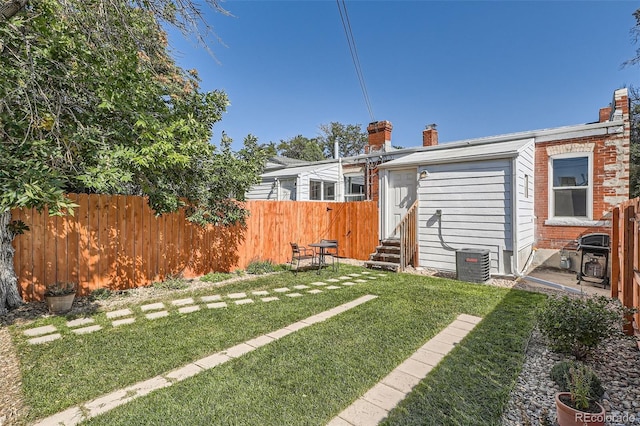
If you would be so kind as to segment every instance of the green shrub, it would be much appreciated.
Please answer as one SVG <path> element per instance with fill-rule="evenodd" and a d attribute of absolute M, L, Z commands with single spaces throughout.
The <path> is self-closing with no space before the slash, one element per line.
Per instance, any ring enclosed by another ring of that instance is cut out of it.
<path fill-rule="evenodd" d="M 270 260 L 252 260 L 245 271 L 249 274 L 259 275 L 262 274 L 270 273 L 275 271 L 274 263 Z"/>
<path fill-rule="evenodd" d="M 578 359 L 582 359 L 605 339 L 622 332 L 625 310 L 618 302 L 603 296 L 578 298 L 563 296 L 561 297 L 551 297 L 538 313 L 538 324 L 541 332 L 546 339 L 551 349 L 557 352 L 572 354 Z"/>
<path fill-rule="evenodd" d="M 188 287 L 188 285 L 184 279 L 180 276 L 169 275 L 164 281 L 159 282 L 155 282 L 151 285 L 157 289 L 171 290 L 175 290 L 184 289 Z"/>
<path fill-rule="evenodd" d="M 104 300 L 110 298 L 113 294 L 111 290 L 107 288 L 99 288 L 91 292 L 90 297 L 91 300 Z"/>
<path fill-rule="evenodd" d="M 582 395 L 575 397 L 579 400 L 586 398 L 593 401 L 601 398 L 605 391 L 601 384 L 600 380 L 594 372 L 584 364 L 574 361 L 561 361 L 553 366 L 549 375 L 559 387 L 562 392 L 571 392 Z"/>

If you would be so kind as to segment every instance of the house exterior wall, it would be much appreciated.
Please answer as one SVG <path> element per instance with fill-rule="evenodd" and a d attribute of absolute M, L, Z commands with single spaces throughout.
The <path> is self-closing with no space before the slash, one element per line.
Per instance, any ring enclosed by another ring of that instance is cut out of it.
<path fill-rule="evenodd" d="M 417 189 L 419 202 L 418 217 L 418 233 L 420 266 L 452 271 L 456 270 L 456 250 L 466 248 L 490 249 L 491 253 L 491 274 L 511 274 L 510 261 L 513 237 L 512 232 L 513 181 L 512 176 L 512 159 L 504 159 L 423 166 L 418 168 L 418 174 L 424 170 L 428 171 L 428 177 L 419 180 Z M 437 210 L 441 210 L 441 215 L 437 215 Z"/>
<path fill-rule="evenodd" d="M 247 200 L 277 200 L 277 186 L 273 184 L 275 184 L 275 178 L 264 178 L 260 183 L 254 186 L 247 192 L 246 197 Z"/>
<path fill-rule="evenodd" d="M 310 201 L 310 182 L 311 180 L 335 183 L 336 185 L 336 195 L 343 193 L 340 187 L 344 184 L 340 180 L 340 174 L 339 167 L 336 163 L 335 167 L 328 168 L 315 171 L 301 173 L 298 178 L 298 201 Z"/>
<path fill-rule="evenodd" d="M 535 175 L 534 158 L 535 147 L 533 142 L 526 146 L 519 156 L 515 160 L 515 170 L 516 216 L 517 224 L 516 222 L 517 246 L 515 249 L 518 257 L 517 268 L 522 269 L 525 265 L 533 248 L 535 242 L 534 227 L 535 229 L 534 207 L 535 203 L 534 190 Z"/>
<path fill-rule="evenodd" d="M 629 102 L 626 88 L 615 91 L 611 115 L 606 116 L 606 109 L 601 110 L 600 119 L 623 120 L 623 125 L 605 128 L 604 134 L 595 134 L 546 142 L 536 140 L 535 155 L 535 183 L 536 247 L 543 249 L 559 249 L 575 247 L 575 240 L 584 234 L 595 232 L 610 233 L 610 213 L 615 206 L 629 198 L 629 162 L 630 140 Z M 569 220 L 565 221 L 550 219 L 549 209 L 550 199 L 550 157 L 583 152 L 592 159 L 592 196 L 590 204 L 591 216 L 588 220 Z"/>

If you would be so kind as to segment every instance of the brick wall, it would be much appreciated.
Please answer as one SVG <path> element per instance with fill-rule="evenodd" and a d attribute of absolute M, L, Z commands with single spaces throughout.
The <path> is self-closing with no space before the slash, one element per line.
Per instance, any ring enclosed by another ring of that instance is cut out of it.
<path fill-rule="evenodd" d="M 630 138 L 629 103 L 626 89 L 615 91 L 613 120 L 622 118 L 624 122 L 622 133 L 575 138 L 535 144 L 535 216 L 536 247 L 544 249 L 558 249 L 570 246 L 581 235 L 594 232 L 610 233 L 609 221 L 612 209 L 621 202 L 629 198 L 629 148 Z M 550 156 L 570 152 L 592 152 L 593 160 L 593 176 L 592 221 L 602 221 L 598 226 L 552 225 L 547 223 L 549 208 L 549 174 L 548 165 Z M 600 122 L 607 121 L 610 111 L 603 108 L 600 112 Z"/>

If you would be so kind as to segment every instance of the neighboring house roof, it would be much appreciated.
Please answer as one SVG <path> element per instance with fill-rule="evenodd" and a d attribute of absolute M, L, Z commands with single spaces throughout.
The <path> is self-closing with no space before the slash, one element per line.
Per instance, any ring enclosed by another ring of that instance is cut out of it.
<path fill-rule="evenodd" d="M 302 160 L 296 159 L 291 158 L 283 156 L 275 156 L 268 159 L 264 169 L 267 170 L 278 168 L 282 168 L 290 166 L 301 165 L 306 164 L 310 164 L 310 162 Z"/>
<path fill-rule="evenodd" d="M 534 138 L 527 138 L 501 142 L 474 142 L 470 141 L 444 144 L 432 147 L 421 152 L 417 152 L 380 165 L 379 168 L 395 168 L 405 166 L 410 166 L 440 163 L 462 162 L 472 160 L 485 160 L 499 158 L 509 158 L 517 156 L 525 146 L 533 142 Z"/>
<path fill-rule="evenodd" d="M 315 172 L 325 170 L 336 166 L 339 164 L 336 162 L 332 163 L 321 164 L 315 163 L 307 163 L 308 165 L 296 167 L 290 167 L 282 169 L 275 170 L 263 173 L 262 176 L 263 178 L 274 177 L 297 176 L 303 173 L 310 172 Z"/>

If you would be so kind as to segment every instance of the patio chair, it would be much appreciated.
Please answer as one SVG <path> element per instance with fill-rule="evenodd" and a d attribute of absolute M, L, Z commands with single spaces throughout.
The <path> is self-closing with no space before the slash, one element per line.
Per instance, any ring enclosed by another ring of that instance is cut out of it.
<path fill-rule="evenodd" d="M 303 260 L 311 260 L 312 266 L 315 261 L 315 252 L 310 248 L 303 246 L 301 246 L 296 243 L 290 242 L 292 253 L 290 265 L 290 268 L 296 275 L 300 267 L 300 262 Z M 296 262 L 295 269 L 292 268 Z"/>
<path fill-rule="evenodd" d="M 328 243 L 335 244 L 335 247 L 327 248 L 325 249 L 325 253 L 326 255 L 330 255 L 332 259 L 332 264 L 334 271 L 338 269 L 339 264 L 338 257 L 338 240 L 323 239 L 322 238 L 321 243 Z"/>

